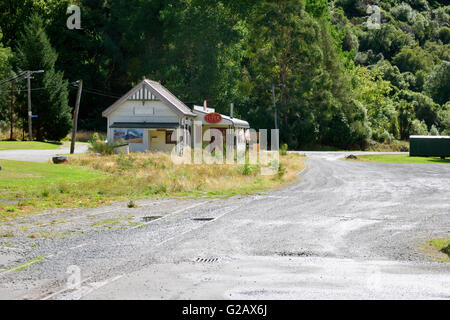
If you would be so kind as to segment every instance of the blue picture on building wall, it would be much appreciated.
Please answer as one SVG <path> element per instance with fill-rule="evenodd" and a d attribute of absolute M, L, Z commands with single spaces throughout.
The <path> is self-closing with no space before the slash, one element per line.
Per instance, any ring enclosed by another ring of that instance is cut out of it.
<path fill-rule="evenodd" d="M 123 140 L 128 143 L 143 143 L 143 130 L 141 129 L 114 129 L 114 141 L 117 142 L 121 140 Z"/>

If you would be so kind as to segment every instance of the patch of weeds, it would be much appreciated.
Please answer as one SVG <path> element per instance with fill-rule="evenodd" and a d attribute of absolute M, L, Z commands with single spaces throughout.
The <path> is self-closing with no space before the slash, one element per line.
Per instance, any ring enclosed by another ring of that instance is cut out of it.
<path fill-rule="evenodd" d="M 58 191 L 63 194 L 69 193 L 71 189 L 70 187 L 71 186 L 66 183 L 59 183 L 58 186 Z"/>
<path fill-rule="evenodd" d="M 49 197 L 50 193 L 50 191 L 46 189 L 41 192 L 41 196 L 45 198 L 48 197 Z"/>
<path fill-rule="evenodd" d="M 16 208 L 12 207 L 7 207 L 6 206 L 5 211 L 10 213 L 15 212 Z"/>
<path fill-rule="evenodd" d="M 283 163 L 280 162 L 278 166 L 278 168 L 277 173 L 279 178 L 281 178 L 285 175 L 286 171 L 286 168 Z"/>
<path fill-rule="evenodd" d="M 27 268 L 36 263 L 40 262 L 45 259 L 43 258 L 45 257 L 41 256 L 23 263 L 16 266 L 5 269 L 0 270 L 0 273 L 8 271 L 18 271 L 27 269 Z"/>
<path fill-rule="evenodd" d="M 154 159 L 149 159 L 147 160 L 143 163 L 144 168 L 145 167 L 150 166 L 152 166 L 156 167 L 157 164 Z"/>
<path fill-rule="evenodd" d="M 251 165 L 247 163 L 240 167 L 239 168 L 239 172 L 243 175 L 248 176 L 246 175 L 251 175 L 254 171 L 254 167 Z"/>
<path fill-rule="evenodd" d="M 287 155 L 288 147 L 288 145 L 286 144 L 282 144 L 280 148 L 280 155 L 284 155 L 283 156 Z"/>
<path fill-rule="evenodd" d="M 167 191 L 167 189 L 165 185 L 156 185 L 152 184 L 147 186 L 144 192 L 146 195 L 150 195 L 165 194 Z"/>
<path fill-rule="evenodd" d="M 434 248 L 434 250 L 436 250 L 433 255 L 439 252 L 438 255 L 440 254 L 440 261 L 445 262 L 450 262 L 450 238 L 443 238 L 441 239 L 435 239 L 428 241 L 428 246 Z M 441 258 L 446 256 L 445 255 L 449 258 L 445 258 Z"/>
<path fill-rule="evenodd" d="M 127 207 L 130 208 L 135 208 L 137 207 L 136 203 L 132 200 L 129 200 L 128 204 L 127 202 Z"/>
<path fill-rule="evenodd" d="M 118 169 L 123 170 L 132 169 L 134 164 L 135 160 L 134 158 L 130 156 L 126 156 L 122 154 L 117 158 Z"/>
<path fill-rule="evenodd" d="M 0 237 L 6 237 L 4 238 L 10 237 L 14 237 L 14 234 L 10 232 L 8 232 L 0 234 Z"/>

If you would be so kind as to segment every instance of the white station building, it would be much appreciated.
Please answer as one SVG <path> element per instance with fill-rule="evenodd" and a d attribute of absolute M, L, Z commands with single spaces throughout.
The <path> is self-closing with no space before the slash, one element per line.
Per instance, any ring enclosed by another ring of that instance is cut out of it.
<path fill-rule="evenodd" d="M 229 116 L 216 113 L 213 108 L 208 108 L 206 103 L 202 106 L 194 106 L 193 111 L 167 89 L 158 82 L 145 79 L 103 112 L 102 115 L 107 118 L 107 138 L 109 142 L 123 140 L 129 144 L 130 152 L 144 152 L 149 151 L 158 152 L 170 152 L 176 143 L 172 141 L 172 134 L 176 129 L 191 130 L 194 121 L 202 121 L 202 132 L 214 128 L 223 131 L 230 128 L 249 129 L 249 122 L 234 118 L 232 114 Z"/>

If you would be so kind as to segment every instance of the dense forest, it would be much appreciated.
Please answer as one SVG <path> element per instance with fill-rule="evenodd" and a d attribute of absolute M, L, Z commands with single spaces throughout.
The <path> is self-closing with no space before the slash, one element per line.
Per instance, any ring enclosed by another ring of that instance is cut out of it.
<path fill-rule="evenodd" d="M 365 148 L 375 142 L 389 143 L 396 140 L 405 140 L 412 134 L 450 135 L 450 7 L 445 0 L 334 0 L 281 0 L 277 1 L 253 0 L 40 0 L 0 0 L 0 126 L 5 130 L 10 127 L 27 128 L 26 80 L 21 79 L 22 71 L 45 69 L 45 73 L 33 75 L 33 113 L 38 115 L 35 127 L 37 139 L 58 140 L 64 137 L 70 129 L 76 90 L 75 80 L 84 79 L 79 128 L 104 131 L 107 126 L 100 113 L 145 76 L 161 82 L 188 105 L 199 104 L 205 99 L 220 112 L 227 113 L 231 102 L 235 103 L 235 114 L 249 121 L 253 128 L 274 128 L 272 84 L 276 84 L 276 103 L 281 140 L 294 149 L 314 145 Z M 69 30 L 66 25 L 67 9 L 72 3 L 81 7 L 81 29 Z"/>

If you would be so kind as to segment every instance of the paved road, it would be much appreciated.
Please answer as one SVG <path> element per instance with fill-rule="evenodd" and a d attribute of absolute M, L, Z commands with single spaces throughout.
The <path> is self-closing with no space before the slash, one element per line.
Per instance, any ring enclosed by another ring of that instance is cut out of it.
<path fill-rule="evenodd" d="M 27 161 L 36 162 L 45 162 L 49 161 L 53 157 L 57 155 L 70 154 L 70 145 L 65 146 L 59 149 L 43 150 L 31 150 L 27 149 L 21 150 L 6 150 L 0 151 L 0 159 L 9 160 Z M 76 143 L 75 149 L 75 153 L 84 153 L 88 151 L 88 145 L 85 143 Z"/>
<path fill-rule="evenodd" d="M 450 264 L 433 262 L 419 248 L 429 238 L 450 237 L 450 166 L 442 164 L 391 164 L 341 161 L 339 153 L 310 153 L 307 161 L 308 169 L 302 173 L 300 182 L 285 189 L 255 196 L 208 200 L 141 200 L 139 209 L 127 209 L 124 203 L 102 208 L 69 212 L 65 214 L 73 223 L 98 217 L 128 216 L 132 212 L 134 221 L 141 221 L 143 217 L 158 216 L 162 218 L 137 224 L 84 233 L 61 240 L 35 242 L 38 248 L 26 249 L 30 243 L 17 243 L 9 250 L 10 258 L 16 256 L 15 264 L 37 257 L 46 257 L 24 270 L 0 273 L 0 298 L 53 299 L 286 299 L 371 299 L 375 298 L 414 299 L 450 299 Z M 74 290 L 67 290 L 67 267 L 77 265 L 81 271 L 82 286 Z M 51 221 L 59 214 L 50 213 L 39 218 Z"/>

